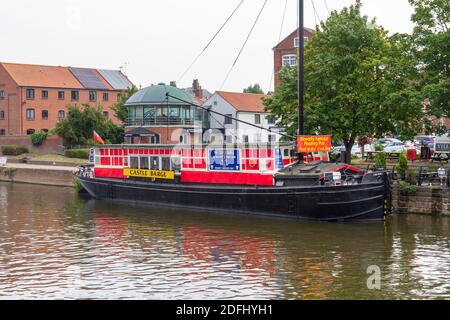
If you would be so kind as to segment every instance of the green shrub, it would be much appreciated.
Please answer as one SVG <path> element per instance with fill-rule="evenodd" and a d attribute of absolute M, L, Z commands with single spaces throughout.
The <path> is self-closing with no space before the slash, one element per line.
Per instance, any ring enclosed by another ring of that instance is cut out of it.
<path fill-rule="evenodd" d="M 407 175 L 406 180 L 411 184 L 417 184 L 416 171 L 412 169 L 408 169 L 410 170 L 407 170 Z"/>
<path fill-rule="evenodd" d="M 70 158 L 89 159 L 90 153 L 90 149 L 69 149 L 64 151 L 64 156 Z"/>
<path fill-rule="evenodd" d="M 417 192 L 417 186 L 415 185 L 410 184 L 406 182 L 401 182 L 399 185 L 399 189 L 402 191 L 407 191 L 405 192 L 413 193 Z"/>
<path fill-rule="evenodd" d="M 31 136 L 31 140 L 33 144 L 33 145 L 37 146 L 41 145 L 48 136 L 48 133 L 44 131 L 38 131 L 40 132 L 33 133 Z"/>
<path fill-rule="evenodd" d="M 13 145 L 5 145 L 1 147 L 1 151 L 3 155 L 7 155 L 14 156 L 20 155 L 26 153 L 30 152 L 29 151 L 25 146 Z"/>
<path fill-rule="evenodd" d="M 386 167 L 386 156 L 384 152 L 380 152 L 376 154 L 375 158 L 375 162 L 376 168 L 381 168 L 385 169 Z"/>
<path fill-rule="evenodd" d="M 375 144 L 374 148 L 375 146 L 375 151 L 383 151 L 384 149 L 383 145 L 381 144 Z"/>
<path fill-rule="evenodd" d="M 396 167 L 397 171 L 403 181 L 406 177 L 406 172 L 408 168 L 408 163 L 407 159 L 406 154 L 405 152 L 402 152 L 399 157 L 399 161 Z"/>

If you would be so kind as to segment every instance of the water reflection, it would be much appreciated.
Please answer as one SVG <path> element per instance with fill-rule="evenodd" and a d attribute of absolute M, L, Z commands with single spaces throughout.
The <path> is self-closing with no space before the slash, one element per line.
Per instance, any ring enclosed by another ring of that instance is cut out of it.
<path fill-rule="evenodd" d="M 0 184 L 0 298 L 39 298 L 196 299 L 323 299 L 446 298 L 450 298 L 450 260 L 449 219 L 420 216 L 397 216 L 386 224 L 344 224 L 310 223 L 252 217 L 170 210 L 143 206 L 101 202 L 81 198 L 70 189 L 14 184 Z M 382 271 L 382 290 L 367 290 L 367 270 L 370 265 L 378 265 Z"/>

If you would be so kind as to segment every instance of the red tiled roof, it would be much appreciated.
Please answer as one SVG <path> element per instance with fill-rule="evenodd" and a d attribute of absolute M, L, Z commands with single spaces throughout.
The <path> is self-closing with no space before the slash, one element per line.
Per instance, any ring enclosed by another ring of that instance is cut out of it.
<path fill-rule="evenodd" d="M 233 106 L 237 111 L 248 112 L 258 112 L 262 113 L 266 111 L 264 111 L 264 106 L 262 102 L 262 98 L 268 98 L 269 96 L 262 94 L 240 93 L 232 92 L 228 92 L 218 91 L 217 94 L 221 96 L 225 100 Z"/>
<path fill-rule="evenodd" d="M 79 81 L 72 75 L 68 68 L 64 67 L 47 66 L 37 65 L 6 63 L 0 63 L 6 70 L 17 84 L 19 86 L 30 86 L 56 88 L 66 88 L 83 89 L 83 87 Z"/>

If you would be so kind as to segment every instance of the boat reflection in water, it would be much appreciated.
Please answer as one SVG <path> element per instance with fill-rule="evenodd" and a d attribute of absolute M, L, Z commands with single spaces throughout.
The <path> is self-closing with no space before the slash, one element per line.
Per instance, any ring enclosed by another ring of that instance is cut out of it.
<path fill-rule="evenodd" d="M 391 259 L 393 252 L 393 233 L 390 225 L 357 224 L 345 224 L 329 225 L 321 223 L 291 223 L 263 218 L 236 216 L 239 221 L 220 214 L 214 215 L 207 214 L 160 209 L 151 210 L 145 207 L 121 205 L 117 206 L 91 200 L 89 206 L 103 208 L 102 213 L 95 216 L 98 236 L 107 242 L 114 239 L 127 244 L 132 243 L 134 249 L 139 248 L 147 254 L 148 259 L 141 255 L 140 262 L 159 261 L 158 271 L 167 274 L 167 284 L 177 279 L 183 284 L 191 287 L 193 297 L 202 297 L 215 296 L 219 298 L 246 297 L 256 297 L 263 298 L 276 297 L 310 299 L 323 299 L 352 297 L 356 296 L 378 298 L 384 297 L 381 291 L 371 291 L 367 289 L 367 267 L 373 265 L 383 266 Z M 166 294 L 177 296 L 178 288 L 173 287 Z M 127 215 L 106 213 L 121 210 L 128 210 Z M 102 227 L 106 220 L 108 224 L 107 228 Z M 112 234 L 104 233 L 109 229 Z M 206 294 L 210 290 L 215 293 Z"/>
<path fill-rule="evenodd" d="M 384 224 L 335 224 L 293 221 L 242 215 L 229 215 L 193 212 L 83 199 L 69 189 L 0 183 L 0 297 L 41 298 L 192 299 L 319 299 L 450 298 L 450 276 L 449 219 L 423 216 L 394 216 Z M 381 290 L 368 290 L 367 285 L 367 268 L 374 265 L 381 269 Z"/>

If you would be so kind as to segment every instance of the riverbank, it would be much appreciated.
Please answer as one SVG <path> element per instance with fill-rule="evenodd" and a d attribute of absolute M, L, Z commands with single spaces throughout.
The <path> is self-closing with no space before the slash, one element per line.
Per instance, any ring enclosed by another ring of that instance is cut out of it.
<path fill-rule="evenodd" d="M 0 167 L 0 181 L 25 183 L 45 185 L 67 187 L 73 187 L 73 174 L 77 169 L 75 166 L 55 165 L 30 164 L 26 163 L 7 163 L 7 165 Z"/>

